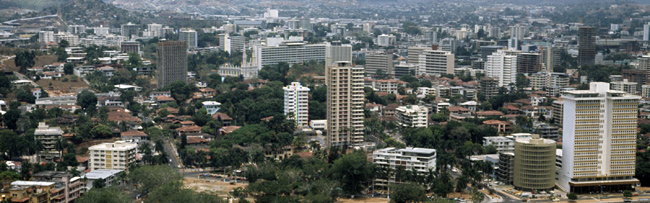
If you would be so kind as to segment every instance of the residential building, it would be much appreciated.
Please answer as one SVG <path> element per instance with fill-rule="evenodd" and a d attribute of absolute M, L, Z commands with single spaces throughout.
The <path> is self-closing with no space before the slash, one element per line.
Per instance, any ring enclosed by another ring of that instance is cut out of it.
<path fill-rule="evenodd" d="M 539 134 L 541 138 L 553 140 L 557 142 L 558 140 L 559 142 L 559 128 L 556 126 L 548 125 L 544 124 L 537 127 L 535 129 L 535 133 Z"/>
<path fill-rule="evenodd" d="M 283 87 L 284 93 L 284 114 L 290 119 L 294 120 L 298 127 L 306 127 L 309 125 L 309 121 L 308 117 L 309 113 L 309 88 L 301 85 L 300 82 L 292 82 L 290 85 Z"/>
<path fill-rule="evenodd" d="M 610 84 L 610 88 L 611 90 L 622 91 L 631 94 L 637 94 L 637 83 L 635 82 L 629 82 L 628 79 L 624 79 L 623 81 L 615 82 L 611 82 Z"/>
<path fill-rule="evenodd" d="M 542 71 L 542 65 L 541 58 L 540 54 L 534 53 L 519 52 L 517 55 L 517 73 L 530 74 L 536 73 L 540 71 Z"/>
<path fill-rule="evenodd" d="M 406 82 L 394 79 L 377 80 L 369 78 L 364 78 L 364 86 L 373 88 L 374 91 L 379 92 L 386 92 L 390 94 L 398 94 L 398 89 L 401 87 L 405 87 L 408 83 Z"/>
<path fill-rule="evenodd" d="M 602 82 L 591 82 L 589 90 L 580 90 L 566 91 L 562 97 L 564 101 L 562 156 L 563 171 L 559 174 L 558 185 L 568 192 L 585 193 L 599 191 L 615 191 L 632 189 L 634 185 L 638 184 L 639 180 L 634 178 L 635 172 L 637 124 L 638 105 L 640 97 L 621 91 L 610 90 L 610 84 Z M 603 184 L 608 186 L 602 189 Z"/>
<path fill-rule="evenodd" d="M 187 42 L 188 46 L 188 48 L 192 49 L 198 47 L 198 36 L 196 31 L 190 28 L 184 28 L 179 30 L 179 41 L 183 41 Z"/>
<path fill-rule="evenodd" d="M 128 170 L 129 164 L 135 163 L 136 159 L 137 144 L 133 143 L 128 143 L 124 141 L 117 141 L 114 143 L 105 143 L 91 146 L 88 150 L 90 152 L 89 161 L 89 168 L 92 170 L 103 169 L 107 169 Z"/>
<path fill-rule="evenodd" d="M 40 203 L 42 202 L 47 203 L 52 202 L 51 199 L 60 195 L 61 195 L 62 191 L 56 191 L 55 182 L 35 181 L 13 181 L 7 190 L 9 194 L 6 194 L 11 198 L 11 202 L 19 202 Z M 7 198 L 6 196 L 1 198 Z"/>
<path fill-rule="evenodd" d="M 556 142 L 552 140 L 542 138 L 538 135 L 532 135 L 532 137 L 516 138 L 514 143 L 515 143 L 514 171 L 513 184 L 515 187 L 523 190 L 551 190 L 555 185 L 556 144 Z"/>
<path fill-rule="evenodd" d="M 263 66 L 270 65 L 275 65 L 281 62 L 292 64 L 307 62 L 312 60 L 319 61 L 326 61 L 327 44 L 306 44 L 302 42 L 283 42 L 275 46 L 254 46 L 254 53 L 257 60 L 256 65 L 258 65 L 258 69 L 261 70 Z"/>
<path fill-rule="evenodd" d="M 397 170 L 397 167 L 403 166 L 404 171 L 414 171 L 422 175 L 426 174 L 429 170 L 436 171 L 436 163 L 437 155 L 435 149 L 423 148 L 417 148 L 409 147 L 402 149 L 398 149 L 391 147 L 388 148 L 380 149 L 373 152 L 372 159 L 373 163 L 380 168 L 388 168 L 393 171 Z M 375 187 L 387 188 L 389 184 L 401 183 L 401 181 L 397 179 L 393 175 L 387 179 L 377 178 L 374 180 Z"/>
<path fill-rule="evenodd" d="M 499 80 L 493 78 L 487 77 L 483 77 L 479 82 L 480 88 L 479 92 L 487 99 L 497 95 L 499 91 L 498 92 L 499 86 Z"/>
<path fill-rule="evenodd" d="M 221 104 L 221 103 L 214 101 L 206 101 L 202 102 L 203 107 L 205 107 L 207 111 L 207 114 L 212 115 L 218 112 L 220 108 Z"/>
<path fill-rule="evenodd" d="M 558 126 L 562 126 L 563 125 L 564 113 L 564 101 L 561 99 L 553 101 L 552 106 L 552 120 L 554 121 L 553 125 L 554 124 Z"/>
<path fill-rule="evenodd" d="M 187 82 L 187 42 L 181 41 L 167 41 L 163 42 L 159 42 L 157 47 L 158 61 L 157 68 L 157 72 L 158 88 L 160 89 L 172 84 L 173 82 L 178 81 Z"/>
<path fill-rule="evenodd" d="M 244 36 L 236 35 L 232 35 L 228 33 L 224 33 L 226 34 L 220 34 L 218 35 L 219 43 L 220 48 L 225 51 L 231 54 L 235 52 L 237 52 L 245 50 L 245 40 Z"/>
<path fill-rule="evenodd" d="M 489 56 L 486 65 L 486 76 L 492 78 L 496 79 L 498 82 L 498 87 L 508 86 L 510 84 L 516 82 L 517 64 L 517 56 L 511 55 L 506 54 L 506 52 L 502 50 L 498 50 L 498 51 Z"/>
<path fill-rule="evenodd" d="M 419 69 L 416 74 L 419 75 L 424 74 L 431 75 L 454 74 L 455 60 L 455 55 L 448 51 L 432 50 L 424 50 L 419 56 Z"/>
<path fill-rule="evenodd" d="M 594 27 L 580 27 L 578 37 L 578 62 L 579 66 L 595 65 L 596 49 L 596 39 L 597 29 Z"/>
<path fill-rule="evenodd" d="M 334 62 L 339 61 L 352 61 L 352 46 L 348 44 L 343 44 L 345 45 L 340 44 L 340 42 L 334 42 L 332 43 L 325 48 L 327 48 L 326 53 L 326 67 L 332 65 Z"/>
<path fill-rule="evenodd" d="M 54 32 L 52 31 L 40 31 L 39 34 L 39 42 L 44 44 L 50 42 L 55 42 Z"/>
<path fill-rule="evenodd" d="M 396 109 L 396 117 L 400 125 L 404 127 L 411 127 L 415 128 L 424 127 L 428 127 L 428 108 L 423 106 L 413 105 L 408 105 L 406 106 L 401 106 Z"/>
<path fill-rule="evenodd" d="M 40 122 L 37 128 L 34 132 L 35 139 L 43 144 L 43 148 L 38 154 L 41 161 L 49 162 L 53 162 L 57 159 L 61 157 L 61 151 L 56 148 L 56 142 L 60 139 L 63 134 L 63 132 L 60 127 L 50 127 L 44 122 Z"/>
<path fill-rule="evenodd" d="M 114 185 L 117 183 L 119 174 L 124 172 L 124 170 L 110 169 L 98 169 L 90 171 L 82 176 L 83 179 L 86 180 L 86 185 L 87 189 L 91 189 L 93 186 L 93 182 L 100 179 L 104 181 L 104 185 L 107 187 Z"/>
<path fill-rule="evenodd" d="M 531 80 L 530 86 L 536 90 L 544 90 L 553 87 L 563 88 L 568 86 L 570 81 L 570 77 L 567 73 L 544 72 L 538 72 L 530 75 Z"/>
<path fill-rule="evenodd" d="M 514 151 L 514 142 L 513 140 L 506 137 L 500 136 L 492 136 L 488 137 L 483 137 L 483 146 L 488 146 L 492 145 L 492 146 L 496 147 L 498 152 L 503 152 Z"/>
<path fill-rule="evenodd" d="M 401 62 L 398 64 L 394 65 L 393 72 L 394 72 L 394 76 L 395 78 L 399 78 L 405 75 L 415 75 L 418 67 L 418 64 L 413 64 Z"/>
<path fill-rule="evenodd" d="M 514 181 L 514 164 L 515 156 L 514 152 L 510 151 L 506 151 L 508 152 L 499 152 L 499 160 L 498 169 L 496 173 L 497 181 L 501 182 L 505 184 L 512 185 Z"/>
<path fill-rule="evenodd" d="M 554 72 L 554 68 L 559 67 L 561 64 L 561 54 L 562 50 L 558 47 L 547 46 L 541 48 L 542 63 L 544 64 L 543 68 L 544 72 Z"/>
<path fill-rule="evenodd" d="M 147 25 L 147 30 L 152 34 L 149 36 L 154 37 L 164 37 L 165 33 L 163 33 L 163 26 L 160 24 L 152 23 Z"/>
<path fill-rule="evenodd" d="M 621 71 L 624 80 L 628 80 L 630 82 L 635 82 L 636 84 L 636 92 L 641 92 L 642 90 L 642 86 L 646 84 L 648 82 L 647 75 L 648 77 L 647 71 L 643 70 L 624 69 Z"/>
<path fill-rule="evenodd" d="M 84 25 L 69 25 L 68 27 L 68 31 L 69 33 L 78 35 L 81 34 L 85 34 L 86 32 L 86 26 Z"/>
<path fill-rule="evenodd" d="M 384 47 L 391 46 L 395 44 L 396 38 L 395 36 L 391 35 L 382 34 L 382 35 L 377 36 L 377 45 L 380 46 Z"/>
<path fill-rule="evenodd" d="M 121 52 L 126 53 L 136 53 L 140 54 L 140 43 L 136 41 L 124 41 L 120 43 Z"/>
<path fill-rule="evenodd" d="M 379 53 L 371 53 L 373 54 L 368 54 L 366 55 L 366 59 L 364 67 L 365 69 L 365 73 L 369 75 L 374 75 L 380 72 L 384 74 L 390 75 L 394 74 L 393 66 L 393 55 L 391 54 Z"/>
<path fill-rule="evenodd" d="M 81 196 L 81 195 L 85 190 L 85 184 L 80 177 L 74 177 L 69 173 L 65 171 L 43 171 L 32 175 L 32 179 L 35 181 L 22 181 L 27 185 L 36 182 L 55 182 L 54 189 L 50 198 L 50 202 L 72 202 Z"/>
<path fill-rule="evenodd" d="M 430 47 L 408 47 L 407 52 L 408 56 L 407 61 L 408 64 L 419 64 L 420 59 L 419 59 L 424 50 L 432 50 L 432 48 Z"/>
<path fill-rule="evenodd" d="M 641 97 L 646 98 L 650 98 L 650 85 L 642 85 L 642 90 Z"/>
<path fill-rule="evenodd" d="M 364 117 L 363 112 L 364 105 L 363 76 L 363 68 L 352 67 L 350 62 L 336 62 L 333 65 L 326 68 L 327 100 L 327 146 L 358 145 L 363 142 L 364 125 L 363 122 Z"/>

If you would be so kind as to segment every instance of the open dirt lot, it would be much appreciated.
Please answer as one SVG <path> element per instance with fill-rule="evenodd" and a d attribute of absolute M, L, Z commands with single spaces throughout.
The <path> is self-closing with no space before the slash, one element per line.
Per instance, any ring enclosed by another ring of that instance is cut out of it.
<path fill-rule="evenodd" d="M 40 55 L 42 56 L 37 56 L 35 60 L 35 64 L 34 67 L 41 67 L 45 65 L 49 65 L 53 63 L 57 62 L 57 56 L 55 55 Z M 8 70 L 13 71 L 17 71 L 20 69 L 19 68 L 15 66 L 15 58 L 8 60 L 3 64 L 7 65 Z"/>
<path fill-rule="evenodd" d="M 204 179 L 190 178 L 186 177 L 184 180 L 184 184 L 186 188 L 192 189 L 198 192 L 204 192 L 202 191 L 210 192 L 214 192 L 221 196 L 222 195 L 226 195 L 230 192 L 235 188 L 240 187 L 245 188 L 248 184 L 240 184 L 242 183 L 232 184 L 218 180 L 212 180 L 214 179 L 208 180 Z"/>
<path fill-rule="evenodd" d="M 75 82 L 68 80 L 68 82 L 62 82 L 63 78 L 62 78 L 54 80 L 50 79 L 42 79 L 38 81 L 36 81 L 37 84 L 41 86 L 47 91 L 50 96 L 58 96 L 76 92 L 77 89 L 83 88 L 87 88 L 89 87 L 87 83 L 86 83 L 80 78 Z M 72 76 L 65 76 L 69 78 Z"/>

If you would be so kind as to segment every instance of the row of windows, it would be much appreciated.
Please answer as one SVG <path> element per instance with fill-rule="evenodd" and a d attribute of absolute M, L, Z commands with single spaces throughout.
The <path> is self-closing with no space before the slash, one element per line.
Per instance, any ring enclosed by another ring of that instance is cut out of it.
<path fill-rule="evenodd" d="M 590 171 L 594 171 L 598 169 L 595 167 L 588 167 L 586 168 L 574 168 L 574 172 L 581 172 Z"/>
<path fill-rule="evenodd" d="M 612 172 L 612 175 L 634 175 L 634 171 L 615 171 L 617 172 Z"/>
<path fill-rule="evenodd" d="M 574 177 L 578 177 L 583 176 L 581 177 L 588 176 L 596 176 L 597 173 L 593 172 L 589 173 L 575 173 L 574 171 Z"/>
<path fill-rule="evenodd" d="M 573 140 L 578 141 L 582 141 L 595 140 L 599 140 L 599 137 L 595 136 L 590 136 L 586 137 L 586 136 L 584 137 L 577 137 Z"/>
<path fill-rule="evenodd" d="M 634 165 L 635 163 L 635 161 L 613 161 L 609 163 L 611 163 L 611 165 Z"/>
<path fill-rule="evenodd" d="M 575 168 L 576 167 L 580 167 L 593 166 L 595 167 L 597 164 L 597 162 L 582 162 L 580 163 L 574 163 Z"/>
<path fill-rule="evenodd" d="M 638 105 L 613 105 L 613 108 L 638 108 Z"/>
<path fill-rule="evenodd" d="M 613 141 L 610 143 L 615 144 L 636 144 L 636 141 Z"/>
<path fill-rule="evenodd" d="M 616 130 L 612 131 L 612 134 L 635 134 L 637 133 L 636 130 Z"/>
<path fill-rule="evenodd" d="M 612 146 L 612 149 L 618 150 L 619 149 L 635 149 L 635 146 L 631 145 L 629 146 Z"/>
<path fill-rule="evenodd" d="M 632 113 L 636 114 L 638 111 L 639 110 L 634 109 L 636 110 L 613 110 L 613 113 Z"/>
<path fill-rule="evenodd" d="M 628 120 L 615 120 L 611 122 L 614 124 L 635 124 L 638 122 L 635 120 L 631 120 L 632 119 Z"/>
<path fill-rule="evenodd" d="M 636 154 L 636 152 L 634 151 L 614 151 L 610 153 L 612 154 L 610 155 L 623 155 Z"/>
<path fill-rule="evenodd" d="M 585 146 L 596 145 L 600 143 L 598 142 L 581 142 L 579 143 L 575 143 L 575 146 Z"/>
<path fill-rule="evenodd" d="M 636 139 L 636 136 L 634 135 L 629 135 L 625 136 L 612 136 L 612 138 L 613 140 L 618 139 Z"/>
<path fill-rule="evenodd" d="M 635 111 L 635 115 L 615 115 L 611 118 L 616 119 L 635 119 L 637 118 L 636 113 Z"/>
<path fill-rule="evenodd" d="M 634 159 L 637 157 L 633 156 L 612 156 L 611 159 L 614 160 L 619 160 L 630 159 Z"/>
<path fill-rule="evenodd" d="M 595 161 L 598 159 L 595 157 L 584 157 L 580 158 L 575 158 L 574 160 L 575 162 L 586 161 Z"/>

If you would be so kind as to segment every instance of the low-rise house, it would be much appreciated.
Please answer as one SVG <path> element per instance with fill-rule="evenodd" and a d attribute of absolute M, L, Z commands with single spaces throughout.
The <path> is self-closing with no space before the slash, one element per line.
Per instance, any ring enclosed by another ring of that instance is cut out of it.
<path fill-rule="evenodd" d="M 504 113 L 500 112 L 501 111 L 497 111 L 491 110 L 493 111 L 482 111 L 476 112 L 478 118 L 484 118 L 499 117 L 504 116 Z"/>
<path fill-rule="evenodd" d="M 164 104 L 175 102 L 175 100 L 171 97 L 163 95 L 159 95 L 154 98 L 154 102 L 159 106 L 163 105 Z"/>
<path fill-rule="evenodd" d="M 105 182 L 105 186 L 108 187 L 119 183 L 118 180 L 118 176 L 120 176 L 120 173 L 124 173 L 124 170 L 112 169 L 97 169 L 89 172 L 82 176 L 83 179 L 86 180 L 86 184 L 87 189 L 91 189 L 93 186 L 93 182 L 100 179 L 104 181 Z"/>
<path fill-rule="evenodd" d="M 233 118 L 226 114 L 224 113 L 218 112 L 214 114 L 213 113 L 212 118 L 223 123 L 223 126 L 228 126 L 233 124 Z"/>
<path fill-rule="evenodd" d="M 483 124 L 493 127 L 493 128 L 497 129 L 498 133 L 505 133 L 510 131 L 511 123 L 507 121 L 495 120 L 485 120 L 487 121 L 483 121 Z"/>
<path fill-rule="evenodd" d="M 186 126 L 175 129 L 178 131 L 179 135 L 185 133 L 185 134 L 190 133 L 201 133 L 201 127 L 195 125 L 191 126 Z"/>
<path fill-rule="evenodd" d="M 137 143 L 141 141 L 148 140 L 148 136 L 145 132 L 141 131 L 133 130 L 128 130 L 130 131 L 121 132 L 121 140 L 124 141 L 133 142 Z"/>

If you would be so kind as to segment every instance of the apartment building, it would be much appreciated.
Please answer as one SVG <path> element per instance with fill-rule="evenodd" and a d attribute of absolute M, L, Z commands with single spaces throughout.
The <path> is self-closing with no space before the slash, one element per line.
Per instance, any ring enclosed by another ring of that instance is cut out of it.
<path fill-rule="evenodd" d="M 423 50 L 419 57 L 419 71 L 415 74 L 419 75 L 423 74 L 430 75 L 454 74 L 455 61 L 455 56 L 450 51 L 430 50 Z"/>
<path fill-rule="evenodd" d="M 307 127 L 309 124 L 308 114 L 309 98 L 308 92 L 309 94 L 310 89 L 302 85 L 298 82 L 292 82 L 290 85 L 283 87 L 284 93 L 284 115 L 291 115 L 290 119 L 296 121 L 296 126 L 303 127 Z"/>
<path fill-rule="evenodd" d="M 52 162 L 56 159 L 61 157 L 61 152 L 56 147 L 56 143 L 58 139 L 60 139 L 64 132 L 62 131 L 60 127 L 50 127 L 44 122 L 40 122 L 37 128 L 34 133 L 35 139 L 43 144 L 43 149 L 38 153 L 39 155 L 40 161 Z"/>
<path fill-rule="evenodd" d="M 372 160 L 374 164 L 381 168 L 383 167 L 388 168 L 394 171 L 399 167 L 403 167 L 404 171 L 415 171 L 421 174 L 425 174 L 430 170 L 436 171 L 436 163 L 437 155 L 435 149 L 409 147 L 402 149 L 398 149 L 391 147 L 373 151 Z M 375 187 L 386 187 L 390 184 L 400 183 L 402 181 L 396 180 L 394 176 L 387 179 L 375 178 Z"/>
<path fill-rule="evenodd" d="M 368 54 L 366 55 L 366 59 L 364 67 L 365 69 L 365 73 L 369 75 L 373 75 L 377 74 L 380 69 L 383 74 L 387 74 L 390 75 L 394 74 L 393 56 L 392 54 L 378 53 L 371 53 L 373 54 Z"/>
<path fill-rule="evenodd" d="M 364 105 L 364 95 L 363 68 L 353 67 L 350 62 L 340 61 L 326 68 L 327 100 L 327 146 L 358 145 L 362 143 L 364 138 L 363 134 L 364 126 L 363 121 L 364 117 L 363 113 Z"/>
<path fill-rule="evenodd" d="M 187 42 L 188 46 L 188 48 L 192 49 L 198 47 L 198 36 L 196 31 L 190 28 L 182 28 L 179 32 L 179 40 Z"/>
<path fill-rule="evenodd" d="M 623 79 L 623 81 L 611 82 L 610 85 L 610 89 L 613 90 L 618 91 L 622 91 L 631 94 L 637 94 L 637 83 L 635 82 L 629 82 L 628 79 Z"/>
<path fill-rule="evenodd" d="M 370 78 L 364 78 L 364 86 L 373 88 L 374 91 L 381 92 L 387 92 L 390 94 L 398 94 L 398 89 L 401 87 L 405 87 L 408 83 L 406 82 L 394 79 L 377 80 Z"/>
<path fill-rule="evenodd" d="M 530 74 L 531 80 L 530 86 L 536 90 L 548 89 L 552 87 L 563 88 L 568 86 L 570 81 L 569 75 L 565 73 L 545 72 L 538 72 L 531 75 Z"/>
<path fill-rule="evenodd" d="M 306 44 L 302 42 L 283 42 L 275 46 L 254 46 L 254 53 L 258 61 L 256 64 L 261 71 L 262 66 L 271 65 L 275 65 L 281 62 L 292 64 L 307 62 L 312 60 L 319 61 L 326 61 L 327 44 Z"/>
<path fill-rule="evenodd" d="M 498 51 L 489 56 L 485 68 L 487 77 L 493 78 L 498 81 L 498 87 L 508 86 L 510 84 L 516 82 L 517 66 L 517 56 L 508 54 L 502 50 L 496 50 Z"/>
<path fill-rule="evenodd" d="M 407 106 L 401 106 L 396 109 L 396 117 L 399 124 L 404 127 L 411 127 L 415 128 L 424 127 L 428 127 L 428 108 L 423 106 L 413 105 L 409 105 Z"/>
<path fill-rule="evenodd" d="M 610 90 L 610 84 L 602 82 L 591 82 L 589 90 L 580 90 L 566 91 L 562 97 L 564 101 L 562 159 L 563 168 L 559 175 L 558 185 L 569 192 L 584 193 L 604 190 L 609 191 L 629 190 L 640 181 L 634 177 L 635 171 L 638 103 L 641 98 L 622 91 Z M 603 184 L 608 187 L 602 188 Z"/>
<path fill-rule="evenodd" d="M 90 154 L 89 159 L 89 166 L 92 170 L 103 169 L 107 169 L 128 170 L 128 165 L 135 162 L 136 158 L 137 144 L 132 143 L 128 143 L 124 141 L 117 141 L 114 143 L 105 143 L 91 146 L 89 149 Z"/>

